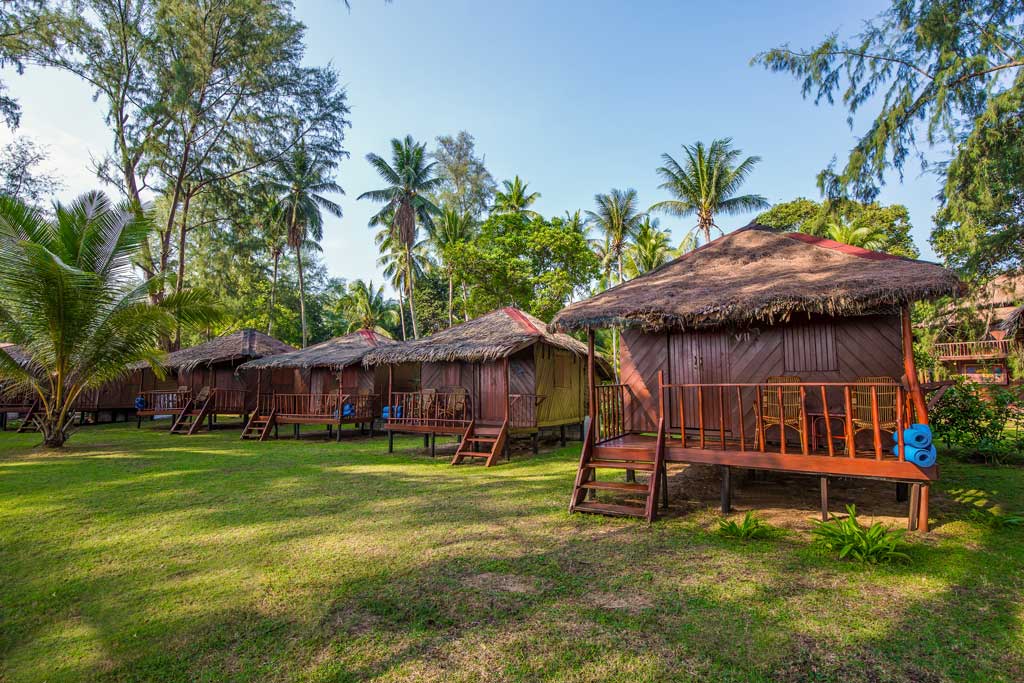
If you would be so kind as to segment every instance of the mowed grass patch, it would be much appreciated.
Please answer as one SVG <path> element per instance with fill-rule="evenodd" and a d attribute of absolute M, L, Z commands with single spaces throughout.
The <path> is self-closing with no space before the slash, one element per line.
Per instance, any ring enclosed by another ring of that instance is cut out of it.
<path fill-rule="evenodd" d="M 83 428 L 63 453 L 35 450 L 38 435 L 0 433 L 0 680 L 11 681 L 688 681 L 1016 681 L 1024 679 L 1024 530 L 988 528 L 969 515 L 973 505 L 1024 511 L 1024 470 L 945 462 L 933 509 L 934 533 L 912 539 L 910 564 L 868 568 L 836 560 L 813 548 L 805 528 L 746 543 L 721 537 L 712 505 L 673 515 L 654 524 L 566 513 L 579 444 L 493 467 L 449 467 L 446 457 L 430 458 L 417 437 L 400 437 L 389 456 L 385 439 L 240 442 L 237 430 L 173 437 L 146 423 Z"/>

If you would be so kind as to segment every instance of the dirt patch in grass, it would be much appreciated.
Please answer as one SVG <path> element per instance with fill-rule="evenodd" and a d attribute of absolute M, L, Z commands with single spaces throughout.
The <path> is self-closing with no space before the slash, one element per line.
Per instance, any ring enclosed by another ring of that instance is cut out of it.
<path fill-rule="evenodd" d="M 522 594 L 535 594 L 543 591 L 543 582 L 533 577 L 525 577 L 520 575 L 485 572 L 462 578 L 461 582 L 464 586 L 492 592 L 498 592 Z"/>
<path fill-rule="evenodd" d="M 620 592 L 618 593 L 594 593 L 587 596 L 586 602 L 591 606 L 606 609 L 617 610 L 632 614 L 638 614 L 654 606 L 653 601 L 644 594 L 632 592 Z"/>

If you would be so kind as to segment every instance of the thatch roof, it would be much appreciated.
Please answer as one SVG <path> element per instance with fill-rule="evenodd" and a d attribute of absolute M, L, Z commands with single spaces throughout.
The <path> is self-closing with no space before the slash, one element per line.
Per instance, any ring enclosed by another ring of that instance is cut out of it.
<path fill-rule="evenodd" d="M 236 332 L 218 337 L 198 345 L 169 353 L 161 363 L 165 368 L 181 371 L 187 371 L 199 366 L 253 359 L 295 351 L 295 348 L 270 336 L 253 329 L 243 329 Z M 133 369 L 148 368 L 148 363 L 143 362 L 135 365 Z"/>
<path fill-rule="evenodd" d="M 1005 331 L 1007 336 L 1012 338 L 1024 331 L 1024 305 L 1020 305 L 1008 314 L 1000 326 L 1001 329 Z"/>
<path fill-rule="evenodd" d="M 28 364 L 30 359 L 28 355 L 22 347 L 12 343 L 4 342 L 0 342 L 0 349 L 3 349 L 15 362 L 24 367 Z"/>
<path fill-rule="evenodd" d="M 779 233 L 754 223 L 705 245 L 639 277 L 561 310 L 552 322 L 552 328 L 563 331 L 612 326 L 635 327 L 651 330 L 742 326 L 784 320 L 797 313 L 847 316 L 892 310 L 897 305 L 959 292 L 961 284 L 953 273 L 935 264 L 871 251 L 800 233 Z"/>
<path fill-rule="evenodd" d="M 237 368 L 239 372 L 267 369 L 302 369 L 325 368 L 333 370 L 340 370 L 347 366 L 362 362 L 364 356 L 370 351 L 376 348 L 395 344 L 394 340 L 369 330 L 360 330 L 300 350 L 266 357 L 244 363 Z"/>
<path fill-rule="evenodd" d="M 545 323 L 531 315 L 514 308 L 506 307 L 439 332 L 419 340 L 379 347 L 365 355 L 363 363 L 367 365 L 392 364 L 408 362 L 485 362 L 505 358 L 540 341 L 585 357 L 588 349 L 585 344 L 565 334 L 549 332 Z"/>

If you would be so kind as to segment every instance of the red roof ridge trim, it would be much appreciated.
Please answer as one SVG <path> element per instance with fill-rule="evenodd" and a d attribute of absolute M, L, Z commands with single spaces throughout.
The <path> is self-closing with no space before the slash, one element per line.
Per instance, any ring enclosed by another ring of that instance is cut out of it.
<path fill-rule="evenodd" d="M 366 329 L 361 329 L 359 332 L 367 341 L 372 347 L 377 347 L 377 340 L 375 335 L 373 331 Z"/>
<path fill-rule="evenodd" d="M 513 307 L 505 307 L 503 310 L 506 314 L 520 325 L 528 333 L 539 336 L 543 336 L 543 333 L 538 329 L 534 323 L 527 318 L 523 312 Z"/>
<path fill-rule="evenodd" d="M 870 260 L 904 260 L 903 257 L 870 250 L 825 238 L 798 232 L 783 233 L 791 239 L 853 256 Z"/>

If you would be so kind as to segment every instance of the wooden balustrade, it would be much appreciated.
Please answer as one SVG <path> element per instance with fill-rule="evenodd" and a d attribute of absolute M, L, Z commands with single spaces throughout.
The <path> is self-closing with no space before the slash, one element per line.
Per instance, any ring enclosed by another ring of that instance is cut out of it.
<path fill-rule="evenodd" d="M 940 360 L 967 360 L 979 358 L 1000 358 L 1008 355 L 1012 342 L 1008 339 L 1001 340 L 989 340 L 977 341 L 936 343 L 935 348 Z"/>
<path fill-rule="evenodd" d="M 147 413 L 156 415 L 165 414 L 175 414 L 186 408 L 192 399 L 192 391 L 187 390 L 153 390 L 140 392 L 140 396 L 144 399 L 144 407 L 141 409 Z"/>
<path fill-rule="evenodd" d="M 211 398 L 211 412 L 217 413 L 240 414 L 247 412 L 246 399 L 246 391 L 242 389 L 215 388 L 211 389 L 210 400 Z"/>
<path fill-rule="evenodd" d="M 279 418 L 295 417 L 308 418 L 321 418 L 326 422 L 336 421 L 340 419 L 369 421 L 375 419 L 378 415 L 379 396 L 375 394 L 363 394 L 331 392 L 332 393 L 310 393 L 300 394 L 266 393 L 260 395 L 258 406 L 261 415 L 268 415 L 272 409 Z"/>
<path fill-rule="evenodd" d="M 631 412 L 633 402 L 626 399 L 631 397 L 631 390 L 627 385 L 619 384 L 604 384 L 595 387 L 595 400 L 597 408 L 597 427 L 595 431 L 595 440 L 599 443 L 622 436 L 632 431 L 634 427 Z"/>
<path fill-rule="evenodd" d="M 513 428 L 529 428 L 536 427 L 537 423 L 537 409 L 545 397 L 537 394 L 510 394 L 510 400 L 509 404 L 510 410 L 510 423 Z"/>
<path fill-rule="evenodd" d="M 893 454 L 893 435 L 899 435 L 910 419 L 912 407 L 904 387 L 892 381 L 828 383 L 665 384 L 661 386 L 661 418 L 665 421 L 670 446 L 690 448 L 820 455 L 903 460 L 903 451 Z M 626 390 L 620 385 L 598 386 L 598 442 L 631 432 L 623 407 Z"/>
<path fill-rule="evenodd" d="M 458 427 L 468 425 L 472 418 L 469 395 L 465 392 L 436 392 L 427 390 L 411 392 L 391 392 L 387 419 L 390 424 L 426 427 L 432 426 L 441 427 Z"/>

